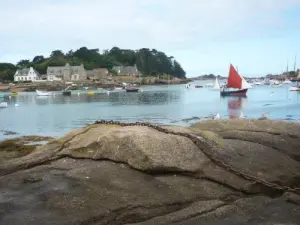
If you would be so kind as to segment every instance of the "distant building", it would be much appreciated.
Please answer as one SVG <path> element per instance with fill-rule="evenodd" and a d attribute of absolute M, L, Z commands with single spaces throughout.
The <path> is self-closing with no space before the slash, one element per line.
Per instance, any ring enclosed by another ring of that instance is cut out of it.
<path fill-rule="evenodd" d="M 88 70 L 86 71 L 87 73 L 87 78 L 90 80 L 99 80 L 108 78 L 109 74 L 109 73 L 108 69 L 104 68 L 97 68 L 92 70 Z"/>
<path fill-rule="evenodd" d="M 83 64 L 82 64 L 79 66 L 71 66 L 67 63 L 65 66 L 61 66 L 57 67 L 49 66 L 47 69 L 47 80 L 50 81 L 60 80 L 69 81 L 73 81 L 86 80 L 87 78 L 87 74 L 85 69 L 84 68 Z"/>
<path fill-rule="evenodd" d="M 138 71 L 138 70 L 136 66 L 136 65 L 134 66 L 114 66 L 112 69 L 117 72 L 118 75 L 125 75 L 138 76 L 142 74 Z"/>
<path fill-rule="evenodd" d="M 40 74 L 36 70 L 31 67 L 30 68 L 26 68 L 15 71 L 17 72 L 14 75 L 14 80 L 15 82 L 30 81 L 35 82 L 40 80 Z"/>

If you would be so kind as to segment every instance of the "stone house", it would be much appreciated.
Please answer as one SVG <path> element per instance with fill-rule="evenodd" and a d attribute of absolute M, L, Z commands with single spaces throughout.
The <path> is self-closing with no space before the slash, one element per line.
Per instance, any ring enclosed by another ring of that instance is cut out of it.
<path fill-rule="evenodd" d="M 64 66 L 60 66 L 56 67 L 50 66 L 47 68 L 47 80 L 50 81 L 60 80 L 69 81 L 75 81 L 86 80 L 87 78 L 87 74 L 85 69 L 84 68 L 84 67 L 82 63 L 80 66 L 70 66 L 68 63 Z"/>
<path fill-rule="evenodd" d="M 99 80 L 108 78 L 109 74 L 109 73 L 108 69 L 104 68 L 97 68 L 92 70 L 88 70 L 86 71 L 87 73 L 87 78 L 90 80 Z"/>
<path fill-rule="evenodd" d="M 35 82 L 41 80 L 39 72 L 34 69 L 35 68 L 29 67 L 31 68 L 26 68 L 15 71 L 17 72 L 14 75 L 14 80 L 15 82 L 30 81 Z"/>
<path fill-rule="evenodd" d="M 141 74 L 138 70 L 136 66 L 136 65 L 134 66 L 114 66 L 112 69 L 117 72 L 118 75 L 127 75 L 136 76 L 140 76 Z"/>

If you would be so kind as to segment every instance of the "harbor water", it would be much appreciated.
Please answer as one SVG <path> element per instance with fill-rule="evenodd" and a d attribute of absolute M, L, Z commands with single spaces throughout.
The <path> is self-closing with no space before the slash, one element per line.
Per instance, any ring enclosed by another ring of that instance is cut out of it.
<path fill-rule="evenodd" d="M 104 93 L 96 93 L 92 95 L 85 93 L 74 93 L 70 96 L 64 96 L 60 93 L 57 93 L 53 96 L 36 96 L 36 93 L 19 93 L 19 95 L 9 97 L 10 93 L 1 93 L 6 95 L 0 100 L 8 102 L 8 107 L 4 108 L 0 108 L 0 140 L 11 137 L 12 136 L 3 134 L 8 131 L 16 132 L 19 135 L 37 135 L 59 137 L 76 128 L 80 128 L 99 120 L 116 120 L 125 122 L 144 121 L 159 124 L 167 124 L 187 126 L 202 119 L 212 119 L 219 113 L 220 119 L 235 118 L 258 118 L 265 114 L 271 119 L 289 120 L 297 122 L 300 117 L 300 93 L 288 91 L 289 85 L 283 85 L 280 87 L 275 87 L 260 85 L 248 90 L 247 97 L 220 97 L 220 93 L 209 88 L 185 88 L 185 85 L 166 85 L 162 86 L 143 86 L 141 91 L 136 93 L 130 93 L 120 90 L 116 92 Z M 202 83 L 198 81 L 191 84 L 191 86 Z"/>

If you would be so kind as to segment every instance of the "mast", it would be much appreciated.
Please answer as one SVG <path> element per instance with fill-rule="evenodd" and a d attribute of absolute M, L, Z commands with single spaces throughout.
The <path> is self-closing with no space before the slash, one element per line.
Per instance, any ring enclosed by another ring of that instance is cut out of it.
<path fill-rule="evenodd" d="M 296 64 L 297 54 L 295 54 L 294 66 L 294 70 L 296 74 Z"/>

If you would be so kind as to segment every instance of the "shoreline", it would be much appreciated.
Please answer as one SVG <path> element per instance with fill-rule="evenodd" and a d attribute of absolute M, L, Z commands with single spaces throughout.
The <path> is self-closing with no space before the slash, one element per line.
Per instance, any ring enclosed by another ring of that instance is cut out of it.
<path fill-rule="evenodd" d="M 112 81 L 108 80 L 104 82 L 83 81 L 71 81 L 75 84 L 80 87 L 82 86 L 94 88 L 111 88 L 115 86 L 120 85 L 124 82 L 129 83 L 135 83 L 141 86 L 164 85 L 178 85 L 185 84 L 191 81 L 190 79 L 179 79 L 169 80 L 159 79 L 151 77 L 146 77 L 139 79 L 135 78 L 131 79 L 127 79 L 132 77 L 124 78 L 118 78 Z M 46 89 L 49 91 L 60 91 L 71 84 L 65 84 L 59 81 L 43 81 L 45 82 L 23 83 L 17 83 L 12 86 L 8 84 L 0 84 L 0 92 L 33 92 L 37 89 Z"/>
<path fill-rule="evenodd" d="M 253 118 L 233 119 L 229 119 L 227 118 L 215 120 L 212 118 L 207 117 L 203 119 L 202 117 L 202 119 L 198 117 L 189 117 L 191 118 L 186 118 L 179 120 L 172 121 L 168 123 L 156 123 L 145 121 L 133 121 L 111 120 L 105 120 L 103 121 L 112 122 L 118 122 L 127 124 L 134 123 L 147 123 L 152 124 L 158 126 L 171 126 L 188 127 L 192 126 L 197 123 L 213 121 L 218 121 L 226 123 L 232 121 L 240 121 L 244 122 L 251 121 L 265 120 L 277 122 L 285 122 L 293 124 L 299 124 L 298 120 L 277 119 L 263 118 Z M 71 128 L 64 131 L 57 135 L 50 135 L 46 133 L 54 133 L 52 132 L 54 131 L 46 132 L 42 135 L 33 132 L 29 133 L 18 133 L 17 131 L 7 130 L 1 130 L 0 133 L 0 143 L 7 140 L 20 139 L 29 137 L 52 138 L 56 139 L 62 137 L 68 133 L 85 127 L 94 124 L 97 120 L 94 121 L 94 122 L 78 127 Z"/>

